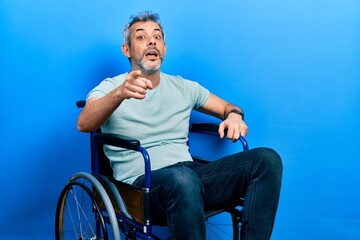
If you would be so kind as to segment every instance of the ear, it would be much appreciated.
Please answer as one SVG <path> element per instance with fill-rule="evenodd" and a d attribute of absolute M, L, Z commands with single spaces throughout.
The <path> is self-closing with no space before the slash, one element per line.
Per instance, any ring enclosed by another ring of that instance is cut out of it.
<path fill-rule="evenodd" d="M 166 53 L 166 45 L 164 41 L 164 56 L 162 57 L 165 57 Z"/>
<path fill-rule="evenodd" d="M 127 44 L 123 44 L 122 47 L 122 51 L 124 55 L 128 58 L 130 58 L 130 48 Z"/>

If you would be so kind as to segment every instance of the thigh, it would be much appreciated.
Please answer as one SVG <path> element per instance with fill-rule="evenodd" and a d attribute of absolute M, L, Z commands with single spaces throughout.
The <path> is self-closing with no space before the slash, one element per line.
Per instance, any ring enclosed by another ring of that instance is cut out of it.
<path fill-rule="evenodd" d="M 150 195 L 153 220 L 158 224 L 162 224 L 166 223 L 166 216 L 170 208 L 173 207 L 174 203 L 182 203 L 186 204 L 186 201 L 199 203 L 203 207 L 202 199 L 203 187 L 201 182 L 195 172 L 181 163 L 179 163 L 168 167 L 152 171 L 151 174 L 151 191 Z M 140 176 L 134 183 L 134 185 L 144 187 L 144 176 Z"/>
<path fill-rule="evenodd" d="M 245 196 L 247 186 L 250 172 L 254 163 L 252 160 L 253 158 L 253 149 L 248 151 L 229 155 L 217 160 L 201 166 L 191 166 L 198 176 L 204 187 L 204 194 L 203 192 L 205 209 L 223 208 L 236 205 L 240 198 L 244 198 Z"/>
<path fill-rule="evenodd" d="M 179 186 L 186 188 L 190 186 L 201 184 L 198 177 L 194 171 L 187 166 L 194 164 L 191 162 L 179 162 L 179 163 L 163 168 L 151 171 L 151 190 L 157 191 L 160 189 L 173 189 Z M 144 187 L 145 183 L 145 179 L 144 175 L 137 178 L 133 184 L 137 186 Z"/>

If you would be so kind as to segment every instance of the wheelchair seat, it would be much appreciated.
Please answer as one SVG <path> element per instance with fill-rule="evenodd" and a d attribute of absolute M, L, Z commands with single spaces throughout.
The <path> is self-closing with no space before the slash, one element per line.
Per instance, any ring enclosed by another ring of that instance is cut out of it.
<path fill-rule="evenodd" d="M 138 140 L 107 133 L 102 133 L 99 129 L 90 133 L 91 157 L 91 174 L 82 172 L 76 174 L 68 181 L 60 195 L 56 209 L 55 230 L 56 239 L 74 239 L 74 234 L 76 239 L 159 239 L 152 231 L 151 211 L 149 197 L 151 185 L 150 176 L 150 157 Z M 110 165 L 110 161 L 104 153 L 103 148 L 104 144 L 125 148 L 140 152 L 143 156 L 145 163 L 145 187 L 143 188 L 115 180 L 113 177 L 113 171 Z M 228 209 L 216 209 L 204 212 L 207 219 L 220 213 L 226 212 L 230 213 L 232 222 L 232 239 L 240 239 L 240 231 L 242 212 L 237 208 L 242 206 L 244 199 L 240 199 L 238 205 Z M 218 126 L 217 124 L 193 124 L 190 129 L 190 132 L 205 134 L 216 135 Z M 245 138 L 240 138 L 244 150 L 249 149 Z M 77 101 L 77 107 L 85 107 L 85 101 Z M 194 158 L 194 161 L 198 161 L 206 164 L 205 160 Z"/>

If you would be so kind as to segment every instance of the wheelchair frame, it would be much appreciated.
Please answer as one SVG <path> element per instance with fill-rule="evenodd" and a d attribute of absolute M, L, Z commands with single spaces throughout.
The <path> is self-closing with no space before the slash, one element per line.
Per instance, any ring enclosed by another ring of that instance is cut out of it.
<path fill-rule="evenodd" d="M 67 182 L 61 193 L 57 204 L 55 222 L 55 235 L 57 240 L 66 238 L 67 230 L 65 225 L 68 214 L 72 221 L 78 221 L 77 226 L 72 222 L 74 233 L 78 239 L 107 239 L 112 238 L 116 240 L 121 239 L 123 233 L 125 239 L 160 239 L 152 233 L 151 211 L 150 208 L 151 170 L 151 162 L 150 157 L 146 149 L 142 147 L 139 140 L 108 133 L 102 133 L 99 129 L 90 133 L 91 155 L 91 173 L 81 172 L 74 174 Z M 136 151 L 142 154 L 145 165 L 145 187 L 141 188 L 115 180 L 112 176 L 112 170 L 109 161 L 102 150 L 104 144 L 128 149 Z M 240 239 L 240 228 L 242 216 L 242 212 L 236 207 L 228 209 L 222 209 L 204 212 L 206 219 L 223 212 L 229 212 L 232 220 L 233 239 Z M 190 132 L 216 135 L 218 126 L 217 124 L 191 124 Z M 85 200 L 78 201 L 75 189 L 79 189 L 81 196 L 87 195 L 91 204 L 91 210 L 81 209 L 81 205 Z M 75 218 L 68 208 L 71 203 L 71 195 L 74 195 L 74 210 L 77 214 L 78 219 Z M 240 140 L 244 151 L 249 149 L 245 138 L 241 136 Z M 88 221 L 92 220 L 94 226 L 86 226 L 87 223 L 82 224 L 79 220 L 84 217 Z M 79 101 L 76 103 L 79 108 L 85 107 L 85 101 Z M 85 215 L 87 210 L 94 215 L 93 219 Z M 92 233 L 82 233 L 86 227 Z M 112 236 L 109 236 L 108 227 L 110 224 Z M 244 199 L 240 199 L 238 206 L 242 206 Z M 75 231 L 76 227 L 80 231 Z"/>

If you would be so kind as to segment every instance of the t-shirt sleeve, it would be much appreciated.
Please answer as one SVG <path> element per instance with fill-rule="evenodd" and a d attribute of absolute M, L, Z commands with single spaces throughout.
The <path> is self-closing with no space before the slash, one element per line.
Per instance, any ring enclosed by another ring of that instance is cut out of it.
<path fill-rule="evenodd" d="M 115 88 L 113 82 L 110 80 L 112 79 L 105 79 L 97 86 L 89 92 L 86 98 L 87 100 L 91 98 L 99 98 L 103 97 L 113 89 Z"/>
<path fill-rule="evenodd" d="M 118 86 L 124 81 L 125 77 L 124 73 L 123 75 L 120 75 L 113 78 L 107 78 L 104 80 L 102 82 L 89 92 L 86 98 L 86 100 L 90 99 L 91 98 L 99 98 L 103 97 L 114 89 Z"/>
<path fill-rule="evenodd" d="M 187 80 L 185 80 L 185 94 L 188 95 L 189 99 L 191 100 L 193 105 L 193 109 L 197 109 L 202 107 L 206 102 L 210 94 L 209 90 L 202 86 L 198 83 L 193 81 Z"/>

